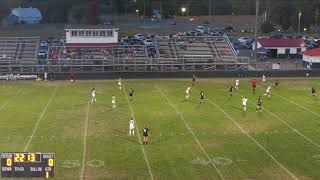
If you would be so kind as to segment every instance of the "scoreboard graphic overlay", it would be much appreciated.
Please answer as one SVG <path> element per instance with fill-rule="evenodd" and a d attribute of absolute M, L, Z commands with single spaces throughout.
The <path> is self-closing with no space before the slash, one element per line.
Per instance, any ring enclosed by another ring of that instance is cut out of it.
<path fill-rule="evenodd" d="M 9 177 L 18 178 L 20 177 L 25 178 L 54 178 L 55 155 L 54 153 L 39 153 L 19 152 L 3 152 L 5 153 L 1 153 L 1 177 L 4 178 L 11 178 Z"/>

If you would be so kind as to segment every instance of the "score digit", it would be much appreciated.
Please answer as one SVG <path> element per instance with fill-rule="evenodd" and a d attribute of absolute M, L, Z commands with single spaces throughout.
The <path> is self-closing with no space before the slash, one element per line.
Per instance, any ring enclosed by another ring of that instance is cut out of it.
<path fill-rule="evenodd" d="M 25 155 L 24 154 L 20 154 L 18 153 L 16 154 L 15 155 L 15 162 L 24 162 Z"/>
<path fill-rule="evenodd" d="M 49 167 L 53 167 L 54 163 L 53 159 L 48 159 L 48 165 Z"/>
<path fill-rule="evenodd" d="M 28 154 L 28 161 L 33 162 L 35 162 L 35 154 Z"/>
<path fill-rule="evenodd" d="M 9 167 L 13 166 L 12 165 L 12 159 L 7 159 L 6 161 L 6 165 Z"/>

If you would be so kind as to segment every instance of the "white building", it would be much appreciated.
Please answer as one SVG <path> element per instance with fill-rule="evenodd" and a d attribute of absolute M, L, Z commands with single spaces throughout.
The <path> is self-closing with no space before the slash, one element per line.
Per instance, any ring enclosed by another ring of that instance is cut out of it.
<path fill-rule="evenodd" d="M 320 48 L 316 48 L 318 49 L 312 49 L 302 52 L 304 64 L 308 67 L 313 68 L 319 68 L 320 66 Z"/>
<path fill-rule="evenodd" d="M 118 44 L 118 35 L 119 29 L 113 26 L 70 26 L 65 28 L 66 36 L 66 43 L 68 47 L 104 47 L 116 45 Z"/>
<path fill-rule="evenodd" d="M 266 38 L 262 39 L 258 39 L 258 49 L 263 48 L 269 51 L 269 54 L 268 54 L 270 58 L 301 58 L 301 52 L 306 50 L 305 44 L 303 39 L 271 39 Z"/>
<path fill-rule="evenodd" d="M 17 23 L 34 24 L 39 24 L 42 19 L 42 15 L 39 9 L 30 7 L 31 8 L 24 8 L 18 7 L 20 8 L 16 8 L 12 9 L 11 14 L 13 16 L 17 17 L 18 21 Z"/>

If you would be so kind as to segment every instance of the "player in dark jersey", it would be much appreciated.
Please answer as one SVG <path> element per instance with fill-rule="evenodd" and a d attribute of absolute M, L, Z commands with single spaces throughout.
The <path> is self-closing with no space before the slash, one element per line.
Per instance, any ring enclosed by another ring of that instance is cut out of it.
<path fill-rule="evenodd" d="M 280 83 L 279 80 L 276 80 L 274 87 L 274 88 L 278 87 L 279 83 Z"/>
<path fill-rule="evenodd" d="M 193 74 L 192 82 L 192 86 L 196 85 L 195 84 L 196 78 L 195 80 L 195 75 Z"/>
<path fill-rule="evenodd" d="M 312 90 L 312 95 L 315 96 L 316 94 L 316 88 L 314 87 L 313 86 L 311 92 Z"/>
<path fill-rule="evenodd" d="M 231 85 L 229 89 L 229 95 L 232 96 L 233 91 L 234 87 Z"/>
<path fill-rule="evenodd" d="M 129 97 L 130 101 L 132 101 L 134 94 L 134 90 L 131 88 L 129 92 Z"/>
<path fill-rule="evenodd" d="M 205 103 L 204 94 L 202 90 L 200 92 L 200 104 L 204 104 Z"/>
<path fill-rule="evenodd" d="M 256 112 L 258 112 L 258 109 L 260 113 L 262 110 L 262 98 L 263 97 L 259 96 L 257 104 Z"/>
<path fill-rule="evenodd" d="M 147 124 L 146 126 L 145 124 L 143 131 L 143 138 L 144 136 L 143 140 L 143 144 L 148 144 L 149 128 L 148 130 Z"/>

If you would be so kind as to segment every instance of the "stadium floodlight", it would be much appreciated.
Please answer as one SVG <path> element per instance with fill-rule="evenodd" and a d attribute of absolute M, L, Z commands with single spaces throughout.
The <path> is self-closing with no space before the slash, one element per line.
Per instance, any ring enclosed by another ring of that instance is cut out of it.
<path fill-rule="evenodd" d="M 298 35 L 300 36 L 301 22 L 301 18 L 302 14 L 300 9 L 299 7 L 298 21 Z"/>
<path fill-rule="evenodd" d="M 184 13 L 188 10 L 184 7 L 181 8 L 182 13 Z"/>

